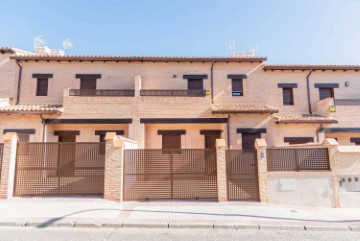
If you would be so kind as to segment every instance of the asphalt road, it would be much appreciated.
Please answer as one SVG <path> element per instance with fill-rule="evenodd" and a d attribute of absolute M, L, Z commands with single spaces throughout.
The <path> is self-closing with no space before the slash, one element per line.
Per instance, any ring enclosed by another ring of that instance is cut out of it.
<path fill-rule="evenodd" d="M 257 240 L 266 241 L 321 240 L 331 241 L 336 240 L 344 240 L 348 241 L 355 240 L 360 240 L 360 232 L 350 231 L 296 231 L 253 230 L 215 229 L 173 229 L 133 228 L 121 228 L 117 229 L 111 228 L 94 228 L 90 229 L 84 228 L 47 228 L 15 227 L 0 227 L 0 241 L 15 241 L 19 240 L 34 241 L 54 241 L 71 241 L 75 240 L 78 241 L 117 240 L 132 240 L 136 241 L 143 240 L 154 240 L 158 241 L 165 240 L 184 240 L 188 241 L 195 240 L 217 241 L 228 240 L 247 240 L 245 241 Z"/>

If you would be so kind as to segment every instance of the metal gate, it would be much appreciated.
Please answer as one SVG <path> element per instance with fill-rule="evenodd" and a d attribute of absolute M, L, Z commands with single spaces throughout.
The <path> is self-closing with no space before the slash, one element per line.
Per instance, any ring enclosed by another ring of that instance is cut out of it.
<path fill-rule="evenodd" d="M 59 195 L 98 195 L 103 194 L 104 190 L 105 143 L 18 143 L 15 179 L 14 196 L 36 196 Z"/>
<path fill-rule="evenodd" d="M 125 150 L 124 161 L 124 200 L 138 200 L 161 199 L 217 199 L 217 187 L 216 150 L 206 149 L 189 149 L 167 150 L 149 150 Z"/>
<path fill-rule="evenodd" d="M 3 156 L 3 152 L 4 144 L 0 144 L 0 181 L 1 179 L 2 165 Z"/>
<path fill-rule="evenodd" d="M 259 201 L 259 196 L 258 183 L 256 151 L 252 150 L 227 150 L 226 153 L 227 179 L 227 186 L 228 200 L 238 200 Z"/>

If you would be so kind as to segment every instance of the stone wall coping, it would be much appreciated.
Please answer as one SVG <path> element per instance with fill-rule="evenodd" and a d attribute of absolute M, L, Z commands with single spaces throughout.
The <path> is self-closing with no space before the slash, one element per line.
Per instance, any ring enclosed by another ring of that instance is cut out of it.
<path fill-rule="evenodd" d="M 256 139 L 255 142 L 255 147 L 257 148 L 261 147 L 265 147 L 266 149 L 267 145 L 267 144 L 265 139 Z"/>
<path fill-rule="evenodd" d="M 339 153 L 360 153 L 360 146 L 338 146 L 337 150 L 338 150 Z"/>
<path fill-rule="evenodd" d="M 15 132 L 10 132 L 6 133 L 3 137 L 3 140 L 4 142 L 8 142 L 12 140 L 14 137 L 18 138 L 17 133 Z"/>
<path fill-rule="evenodd" d="M 224 139 L 216 139 L 216 147 L 226 147 L 226 144 Z"/>
<path fill-rule="evenodd" d="M 326 138 L 324 141 L 323 145 L 332 145 L 336 146 L 340 144 L 335 140 L 337 139 L 331 138 Z"/>

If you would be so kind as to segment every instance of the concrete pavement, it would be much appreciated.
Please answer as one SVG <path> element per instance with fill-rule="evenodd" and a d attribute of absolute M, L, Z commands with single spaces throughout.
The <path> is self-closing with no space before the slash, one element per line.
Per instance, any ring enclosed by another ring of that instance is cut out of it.
<path fill-rule="evenodd" d="M 308 240 L 333 241 L 341 241 L 360 240 L 360 232 L 315 231 L 311 232 L 306 231 L 280 230 L 252 230 L 220 229 L 175 229 L 123 228 L 94 229 L 84 228 L 80 229 L 68 228 L 48 228 L 44 229 L 34 228 L 4 227 L 0 227 L 0 241 L 54 241 L 70 241 L 74 240 L 79 241 L 101 241 L 122 240 L 141 241 L 145 240 L 166 241 L 172 240 L 177 241 L 183 240 L 190 241 L 195 241 L 204 240 L 209 241 L 242 240 L 251 241 L 255 240 L 278 241 L 304 241 Z"/>
<path fill-rule="evenodd" d="M 232 202 L 222 203 L 198 201 L 136 202 L 126 202 L 122 204 L 105 200 L 97 197 L 71 198 L 16 198 L 9 200 L 0 200 L 0 226 L 29 226 L 41 228 L 48 227 L 107 227 L 111 228 L 128 227 L 179 228 L 237 229 L 284 230 L 307 230 L 360 231 L 360 209 L 306 208 L 247 202 Z"/>

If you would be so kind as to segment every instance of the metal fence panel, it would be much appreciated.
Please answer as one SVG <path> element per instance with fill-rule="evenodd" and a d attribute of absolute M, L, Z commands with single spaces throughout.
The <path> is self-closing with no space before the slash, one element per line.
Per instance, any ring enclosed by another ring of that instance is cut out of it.
<path fill-rule="evenodd" d="M 14 196 L 31 196 L 35 195 L 39 196 L 54 195 L 99 195 L 104 193 L 104 174 L 105 156 L 103 151 L 105 143 L 18 143 L 14 192 Z"/>
<path fill-rule="evenodd" d="M 228 200 L 247 200 L 258 201 L 259 197 L 257 168 L 256 151 L 252 150 L 226 150 L 226 159 L 227 181 L 227 186 Z"/>
<path fill-rule="evenodd" d="M 329 157 L 327 148 L 280 148 L 278 149 L 268 149 L 267 152 L 268 167 L 268 171 L 311 171 L 330 170 Z"/>
<path fill-rule="evenodd" d="M 216 150 L 192 149 L 166 150 L 140 150 L 125 150 L 124 161 L 124 200 L 172 199 L 217 199 L 216 153 Z"/>

